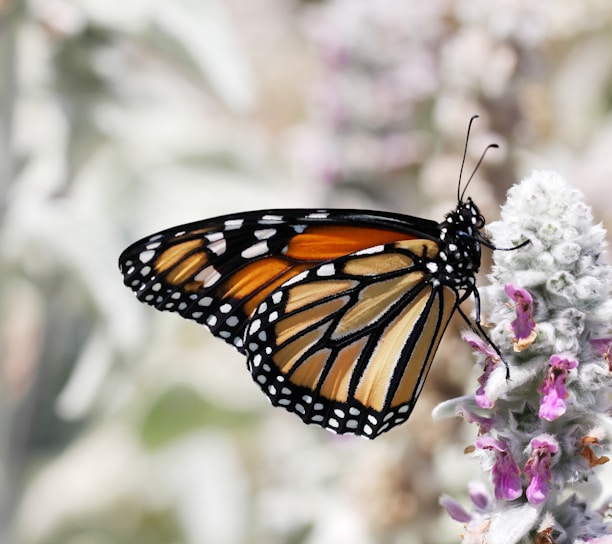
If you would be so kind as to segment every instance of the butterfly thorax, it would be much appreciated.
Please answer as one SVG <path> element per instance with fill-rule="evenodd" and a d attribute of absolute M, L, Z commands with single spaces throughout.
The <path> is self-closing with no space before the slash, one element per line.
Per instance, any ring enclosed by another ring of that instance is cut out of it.
<path fill-rule="evenodd" d="M 481 248 L 479 240 L 482 236 L 480 230 L 485 224 L 484 218 L 477 207 L 469 197 L 466 202 L 460 202 L 455 210 L 446 215 L 445 220 L 440 223 L 440 250 L 438 254 L 435 268 L 437 273 L 436 278 L 440 283 L 458 289 L 464 289 L 471 292 L 475 287 L 475 275 L 479 270 L 481 259 Z"/>

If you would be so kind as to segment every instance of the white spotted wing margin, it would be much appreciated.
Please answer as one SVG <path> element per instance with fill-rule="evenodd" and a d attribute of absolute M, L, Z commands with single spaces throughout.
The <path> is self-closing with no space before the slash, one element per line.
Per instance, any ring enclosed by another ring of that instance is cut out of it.
<path fill-rule="evenodd" d="M 249 368 L 255 380 L 273 404 L 295 413 L 305 422 L 319 425 L 336 433 L 349 433 L 372 439 L 407 420 L 419 395 L 442 336 L 459 301 L 459 294 L 455 289 L 442 284 L 426 265 L 437 258 L 437 244 L 426 240 L 407 240 L 387 244 L 335 259 L 307 270 L 283 284 L 260 304 L 251 319 L 244 338 Z"/>

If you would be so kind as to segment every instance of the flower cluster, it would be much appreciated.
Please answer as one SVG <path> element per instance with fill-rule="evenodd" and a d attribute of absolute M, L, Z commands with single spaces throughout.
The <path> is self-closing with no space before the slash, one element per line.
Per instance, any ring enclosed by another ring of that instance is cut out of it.
<path fill-rule="evenodd" d="M 531 243 L 513 251 L 496 251 L 491 286 L 482 290 L 483 300 L 491 309 L 491 337 L 505 357 L 503 362 L 485 341 L 470 332 L 465 337 L 483 362 L 483 371 L 476 394 L 449 401 L 437 408 L 438 413 L 460 413 L 467 421 L 479 424 L 479 436 L 471 449 L 490 471 L 494 492 L 494 499 L 480 486 L 469 488 L 474 510 L 469 512 L 448 496 L 441 501 L 451 516 L 466 525 L 463 542 L 484 541 L 492 543 L 541 542 L 612 543 L 612 528 L 606 525 L 603 515 L 586 502 L 580 492 L 597 486 L 597 467 L 609 460 L 600 453 L 610 442 L 609 402 L 612 385 L 609 357 L 612 321 L 612 270 L 603 259 L 605 231 L 593 223 L 590 209 L 582 202 L 580 193 L 569 187 L 563 179 L 552 172 L 537 172 L 510 190 L 501 221 L 488 226 L 496 248 L 511 248 L 528 239 Z"/>

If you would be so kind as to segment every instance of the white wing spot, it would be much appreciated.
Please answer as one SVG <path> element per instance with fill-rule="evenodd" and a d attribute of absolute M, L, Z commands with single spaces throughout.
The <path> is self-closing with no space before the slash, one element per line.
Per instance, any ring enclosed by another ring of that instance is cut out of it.
<path fill-rule="evenodd" d="M 233 307 L 229 304 L 228 303 L 224 304 L 219 308 L 220 312 L 225 313 L 225 314 L 230 312 L 232 308 Z"/>
<path fill-rule="evenodd" d="M 302 280 L 308 276 L 308 270 L 307 270 L 300 273 L 286 281 L 284 285 L 288 286 L 298 282 Z"/>
<path fill-rule="evenodd" d="M 273 293 L 271 298 L 272 298 L 273 303 L 278 304 L 281 302 L 283 294 L 282 291 L 278 291 L 274 293 Z"/>
<path fill-rule="evenodd" d="M 248 259 L 263 255 L 265 255 L 268 251 L 268 245 L 266 241 L 261 241 L 254 244 L 248 248 L 242 251 L 241 256 L 246 259 Z"/>
<path fill-rule="evenodd" d="M 225 230 L 235 230 L 241 228 L 245 220 L 241 219 L 234 219 L 232 220 L 226 220 L 224 224 L 225 226 Z"/>
<path fill-rule="evenodd" d="M 194 278 L 195 281 L 202 282 L 205 287 L 208 287 L 213 285 L 220 279 L 221 275 L 211 264 L 197 274 Z"/>
<path fill-rule="evenodd" d="M 249 334 L 252 335 L 256 333 L 259 329 L 261 325 L 261 320 L 259 319 L 255 319 L 251 324 L 249 328 Z"/>
<path fill-rule="evenodd" d="M 151 271 L 151 267 L 149 266 L 144 266 L 140 271 L 141 276 L 147 276 Z"/>
<path fill-rule="evenodd" d="M 384 251 L 384 245 L 377 245 L 355 252 L 354 255 L 367 255 L 379 253 Z"/>
<path fill-rule="evenodd" d="M 317 276 L 323 276 L 321 277 L 329 276 L 333 276 L 335 273 L 335 265 L 332 263 L 328 263 L 319 267 L 316 272 Z"/>
<path fill-rule="evenodd" d="M 210 243 L 207 247 L 208 249 L 214 253 L 219 256 L 224 254 L 227 248 L 226 240 L 225 239 L 221 239 Z"/>
<path fill-rule="evenodd" d="M 139 256 L 139 260 L 143 263 L 147 263 L 148 262 L 154 257 L 155 253 L 153 250 L 146 250 L 142 252 L 141 252 Z"/>
<path fill-rule="evenodd" d="M 260 240 L 264 240 L 268 239 L 272 237 L 277 233 L 276 229 L 270 228 L 266 229 L 264 229 L 255 231 L 254 234 L 256 238 Z"/>
<path fill-rule="evenodd" d="M 324 219 L 328 217 L 329 215 L 329 213 L 325 212 L 315 212 L 317 213 L 312 213 L 307 215 L 306 218 L 311 219 Z"/>
<path fill-rule="evenodd" d="M 281 222 L 283 221 L 283 217 L 279 215 L 275 215 L 270 214 L 262 216 L 260 223 L 261 222 Z"/>
<path fill-rule="evenodd" d="M 226 324 L 230 327 L 233 327 L 237 325 L 239 321 L 238 317 L 236 316 L 231 316 L 226 320 Z"/>
<path fill-rule="evenodd" d="M 203 297 L 203 298 L 199 300 L 198 305 L 206 307 L 210 306 L 213 300 L 211 297 Z"/>
<path fill-rule="evenodd" d="M 214 315 L 212 315 L 208 317 L 206 321 L 207 324 L 212 327 L 216 325 L 217 321 L 217 317 Z"/>
<path fill-rule="evenodd" d="M 222 232 L 211 232 L 213 233 L 208 233 L 203 236 L 210 242 L 214 242 L 220 240 L 224 238 L 224 236 Z"/>

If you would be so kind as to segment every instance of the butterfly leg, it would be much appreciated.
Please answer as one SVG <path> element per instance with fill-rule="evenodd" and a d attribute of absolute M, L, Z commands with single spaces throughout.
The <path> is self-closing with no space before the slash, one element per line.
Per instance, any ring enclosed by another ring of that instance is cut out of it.
<path fill-rule="evenodd" d="M 476 310 L 476 318 L 474 322 L 464 313 L 460 306 L 457 306 L 457 310 L 469 326 L 472 331 L 486 341 L 491 346 L 506 368 L 506 380 L 510 379 L 510 374 L 509 365 L 498 347 L 489 337 L 483 328 L 480 321 L 480 299 L 477 290 L 474 294 L 476 301 L 475 306 Z"/>

